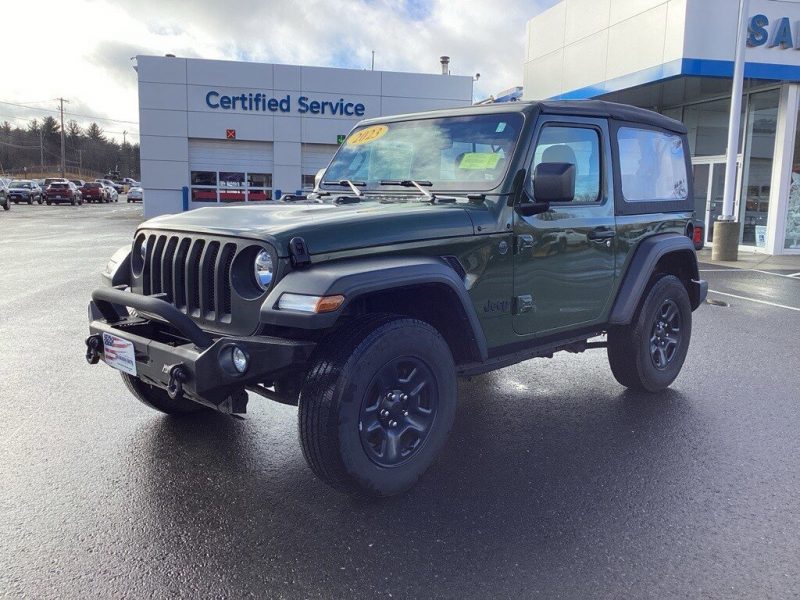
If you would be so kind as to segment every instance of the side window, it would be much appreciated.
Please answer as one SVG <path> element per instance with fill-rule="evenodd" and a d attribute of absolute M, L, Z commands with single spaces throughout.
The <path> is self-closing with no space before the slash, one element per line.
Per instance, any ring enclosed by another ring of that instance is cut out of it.
<path fill-rule="evenodd" d="M 681 136 L 662 131 L 658 131 L 628 127 L 619 127 L 618 138 L 622 192 L 624 199 L 629 202 L 667 201 L 686 200 L 688 193 L 687 174 L 683 142 Z"/>
<path fill-rule="evenodd" d="M 573 126 L 554 125 L 544 127 L 541 131 L 534 155 L 532 167 L 530 173 L 533 174 L 535 167 L 542 162 L 567 162 L 575 165 L 576 177 L 574 203 L 594 203 L 600 201 L 602 197 L 600 193 L 601 173 L 600 162 L 600 143 L 598 131 L 594 128 Z"/>

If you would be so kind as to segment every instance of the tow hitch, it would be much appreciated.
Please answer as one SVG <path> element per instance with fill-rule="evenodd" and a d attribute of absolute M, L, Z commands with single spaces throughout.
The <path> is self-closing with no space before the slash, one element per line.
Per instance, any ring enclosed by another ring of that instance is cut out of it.
<path fill-rule="evenodd" d="M 169 375 L 169 380 L 167 388 L 167 393 L 171 399 L 176 400 L 183 397 L 183 383 L 187 381 L 188 375 L 183 365 L 179 363 L 170 367 L 166 365 L 163 368 L 164 373 Z"/>
<path fill-rule="evenodd" d="M 100 334 L 96 334 L 88 337 L 85 342 L 87 347 L 85 358 L 89 365 L 97 364 L 100 358 L 100 351 L 102 347 L 102 340 Z"/>

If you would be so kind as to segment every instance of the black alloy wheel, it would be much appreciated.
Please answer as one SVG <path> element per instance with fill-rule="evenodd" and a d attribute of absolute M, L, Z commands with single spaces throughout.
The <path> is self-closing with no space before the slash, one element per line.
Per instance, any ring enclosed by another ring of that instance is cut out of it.
<path fill-rule="evenodd" d="M 680 311 L 674 300 L 667 298 L 663 303 L 659 310 L 651 328 L 650 347 L 650 353 L 654 366 L 660 370 L 665 370 L 674 359 L 681 342 L 681 322 Z"/>
<path fill-rule="evenodd" d="M 436 418 L 438 403 L 437 383 L 432 371 L 423 361 L 416 357 L 406 356 L 391 360 L 375 375 L 362 402 L 359 424 L 359 429 L 362 445 L 369 458 L 379 466 L 389 468 L 398 466 L 410 459 L 424 444 Z"/>

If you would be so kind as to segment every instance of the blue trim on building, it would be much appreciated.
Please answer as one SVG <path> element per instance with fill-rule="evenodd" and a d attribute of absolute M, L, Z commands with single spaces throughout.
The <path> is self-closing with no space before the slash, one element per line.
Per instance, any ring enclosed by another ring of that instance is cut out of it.
<path fill-rule="evenodd" d="M 719 77 L 732 78 L 734 61 L 685 58 L 672 61 L 633 73 L 557 95 L 550 98 L 556 100 L 568 100 L 593 98 L 597 96 L 679 76 Z M 784 81 L 800 81 L 800 66 L 760 63 L 745 63 L 744 77 L 751 79 L 764 79 Z"/>

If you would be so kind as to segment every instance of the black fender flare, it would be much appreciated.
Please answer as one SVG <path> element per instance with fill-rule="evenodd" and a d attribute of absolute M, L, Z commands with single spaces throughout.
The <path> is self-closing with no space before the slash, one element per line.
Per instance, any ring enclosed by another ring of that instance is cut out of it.
<path fill-rule="evenodd" d="M 444 285 L 458 300 L 459 315 L 468 331 L 475 359 L 486 360 L 488 354 L 485 336 L 463 280 L 448 263 L 439 258 L 399 256 L 352 259 L 314 265 L 304 269 L 292 271 L 280 280 L 266 298 L 261 308 L 260 319 L 262 324 L 294 328 L 319 330 L 333 327 L 341 315 L 354 300 L 371 293 L 422 285 Z M 319 314 L 282 310 L 278 308 L 279 299 L 283 293 L 291 293 L 318 296 L 343 295 L 345 299 L 341 307 L 335 311 Z"/>
<path fill-rule="evenodd" d="M 609 325 L 625 325 L 631 322 L 656 266 L 663 257 L 674 253 L 686 256 L 689 262 L 690 280 L 688 289 L 693 311 L 706 299 L 707 283 L 699 279 L 699 273 L 696 254 L 693 242 L 687 236 L 676 233 L 665 233 L 649 237 L 641 242 L 637 247 L 626 271 L 610 313 Z"/>

